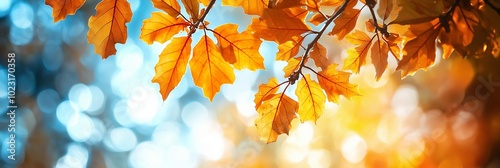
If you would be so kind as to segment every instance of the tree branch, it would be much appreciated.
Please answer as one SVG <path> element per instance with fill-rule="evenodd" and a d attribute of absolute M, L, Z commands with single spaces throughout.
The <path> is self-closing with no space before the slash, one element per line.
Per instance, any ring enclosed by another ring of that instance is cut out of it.
<path fill-rule="evenodd" d="M 205 18 L 208 14 L 211 9 L 212 9 L 214 4 L 215 4 L 216 0 L 211 0 L 202 16 L 201 16 L 197 22 L 192 25 L 191 29 L 189 34 L 194 34 L 201 23 L 203 23 Z"/>
<path fill-rule="evenodd" d="M 302 57 L 299 69 L 292 74 L 289 78 L 289 80 L 292 84 L 297 80 L 302 69 L 305 65 L 306 59 L 308 59 L 308 55 L 311 50 L 321 37 L 331 23 L 344 11 L 348 4 L 350 0 L 345 0 L 343 4 L 341 5 L 337 11 L 335 11 L 333 15 L 329 18 L 328 19 L 320 30 L 317 34 L 315 38 L 309 43 L 306 49 L 304 56 Z"/>

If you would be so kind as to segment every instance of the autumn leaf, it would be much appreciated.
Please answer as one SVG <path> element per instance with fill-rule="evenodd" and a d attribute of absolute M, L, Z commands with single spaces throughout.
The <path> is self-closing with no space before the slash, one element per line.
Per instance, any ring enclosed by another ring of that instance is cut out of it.
<path fill-rule="evenodd" d="M 52 11 L 52 15 L 54 19 L 53 22 L 56 22 L 65 19 L 67 15 L 74 15 L 79 8 L 85 3 L 85 0 L 45 0 L 45 4 L 51 6 L 53 10 Z"/>
<path fill-rule="evenodd" d="M 398 0 L 397 5 L 401 8 L 395 20 L 389 24 L 401 24 L 401 25 L 422 23 L 430 21 L 436 18 L 444 12 L 444 6 L 442 0 Z"/>
<path fill-rule="evenodd" d="M 187 13 L 190 15 L 193 20 L 193 22 L 197 22 L 199 18 L 199 4 L 198 0 L 181 0 L 181 1 L 185 8 Z"/>
<path fill-rule="evenodd" d="M 350 83 L 349 82 L 350 73 L 335 70 L 337 66 L 336 64 L 330 64 L 326 70 L 320 71 L 317 75 L 320 86 L 325 90 L 328 100 L 335 103 L 340 103 L 339 95 L 342 95 L 349 99 L 354 96 L 359 96 L 361 95 L 359 91 L 358 86 Z"/>
<path fill-rule="evenodd" d="M 160 84 L 160 92 L 164 101 L 173 89 L 178 85 L 186 71 L 187 63 L 189 59 L 191 50 L 191 43 L 192 41 L 190 37 L 178 37 L 173 39 L 165 48 L 159 56 L 159 60 L 155 68 L 155 75 L 151 81 Z"/>
<path fill-rule="evenodd" d="M 360 9 L 346 9 L 339 17 L 334 20 L 335 25 L 332 30 L 328 35 L 337 35 L 338 40 L 341 40 L 349 33 L 355 28 L 357 19 L 358 19 L 360 13 Z"/>
<path fill-rule="evenodd" d="M 238 7 L 237 6 L 243 7 L 244 13 L 251 15 L 262 15 L 264 11 L 268 6 L 269 0 L 222 0 L 222 5 Z"/>
<path fill-rule="evenodd" d="M 256 110 L 259 114 L 254 123 L 255 123 L 260 139 L 268 143 L 273 142 L 277 140 L 278 135 L 283 134 L 288 134 L 291 126 L 291 121 L 298 116 L 296 116 L 296 112 L 298 107 L 298 103 L 294 100 L 283 93 L 275 94 L 272 98 L 263 102 L 263 104 Z"/>
<path fill-rule="evenodd" d="M 379 7 L 378 5 L 377 13 L 380 18 L 384 21 L 385 21 L 388 19 L 389 22 L 395 19 L 400 13 L 399 14 L 400 7 L 397 6 L 396 3 L 397 0 L 380 0 L 378 3 Z"/>
<path fill-rule="evenodd" d="M 212 101 L 216 93 L 220 91 L 221 84 L 232 84 L 235 78 L 234 71 L 230 64 L 225 61 L 222 57 L 218 47 L 215 44 L 208 36 L 204 35 L 196 45 L 193 50 L 193 56 L 189 63 L 191 70 L 193 80 L 196 86 L 202 88 L 204 95 Z"/>
<path fill-rule="evenodd" d="M 152 1 L 154 7 L 162 10 L 168 13 L 170 16 L 175 18 L 176 17 L 181 14 L 180 11 L 180 6 L 177 0 L 151 0 L 151 3 Z"/>
<path fill-rule="evenodd" d="M 204 5 L 204 6 L 208 6 L 210 2 L 211 1 L 213 0 L 200 0 L 198 1 Z"/>
<path fill-rule="evenodd" d="M 371 59 L 376 71 L 376 80 L 378 81 L 386 69 L 388 64 L 387 58 L 388 60 L 388 54 L 389 50 L 388 46 L 385 42 L 378 40 L 374 43 L 374 44 L 371 49 Z"/>
<path fill-rule="evenodd" d="M 241 33 L 237 33 L 238 25 L 234 24 L 225 24 L 218 27 L 213 31 L 215 37 L 216 37 L 221 49 L 221 53 L 224 59 L 231 64 L 233 64 L 234 68 L 240 70 L 246 68 L 252 70 L 265 69 L 264 64 L 264 59 L 258 51 L 262 42 L 259 38 L 252 34 L 251 32 L 247 31 Z"/>
<path fill-rule="evenodd" d="M 315 81 L 310 79 L 310 75 L 306 74 L 299 81 L 295 93 L 297 95 L 299 104 L 298 112 L 301 122 L 310 121 L 316 123 L 317 119 L 323 114 L 325 107 L 325 103 L 326 97 L 320 85 Z"/>
<path fill-rule="evenodd" d="M 320 13 L 317 13 L 313 15 L 310 20 L 307 21 L 315 25 L 316 26 L 317 26 L 326 20 L 326 17 Z"/>
<path fill-rule="evenodd" d="M 328 59 L 327 58 L 327 50 L 324 46 L 317 42 L 318 43 L 315 43 L 310 53 L 310 58 L 312 58 L 313 59 L 315 64 L 318 67 L 322 67 L 320 68 L 325 69 L 328 67 L 329 63 Z"/>
<path fill-rule="evenodd" d="M 106 58 L 116 53 L 116 50 L 114 46 L 117 43 L 125 43 L 127 39 L 127 28 L 126 23 L 130 22 L 132 16 L 132 12 L 129 3 L 125 0 L 104 0 L 96 5 L 97 14 L 90 17 L 88 22 L 89 30 L 87 36 L 89 43 L 92 43 L 94 46 L 95 53 L 100 54 L 102 58 Z"/>
<path fill-rule="evenodd" d="M 298 69 L 299 65 L 300 65 L 301 57 L 297 58 L 294 58 L 290 59 L 287 61 L 287 65 L 284 67 L 283 71 L 285 72 L 284 77 L 286 78 L 290 76 L 294 71 Z"/>
<path fill-rule="evenodd" d="M 426 69 L 434 63 L 436 55 L 436 45 L 435 41 L 439 33 L 439 26 L 434 25 L 430 21 L 425 23 L 411 25 L 409 28 L 409 32 L 407 36 L 413 36 L 417 37 L 409 41 L 404 45 L 403 51 L 403 57 L 399 63 L 396 69 L 398 70 L 402 70 L 402 77 L 414 74 L 417 70 L 422 69 Z"/>
<path fill-rule="evenodd" d="M 293 38 L 295 39 L 293 40 L 291 40 L 281 44 L 280 43 L 278 47 L 278 51 L 276 54 L 276 60 L 287 61 L 291 58 L 297 55 L 300 49 L 301 44 L 304 39 L 302 36 L 298 36 Z"/>
<path fill-rule="evenodd" d="M 305 0 L 281 0 L 279 1 L 271 8 L 276 9 L 280 9 L 289 8 L 298 7 L 306 5 L 306 4 Z"/>
<path fill-rule="evenodd" d="M 302 18 L 304 15 L 299 13 L 303 13 L 304 9 L 300 8 L 289 8 L 287 9 L 266 9 L 263 14 L 262 18 L 254 18 L 248 28 L 248 30 L 252 31 L 259 37 L 269 41 L 275 41 L 281 44 L 291 40 L 296 36 L 299 36 L 303 33 L 310 31 L 310 27 L 305 24 Z"/>
<path fill-rule="evenodd" d="M 401 58 L 400 49 L 398 45 L 402 40 L 403 42 L 403 38 L 402 38 L 398 35 L 400 34 L 390 33 L 389 37 L 387 37 L 386 42 L 388 44 L 389 50 L 396 58 L 399 61 Z"/>
<path fill-rule="evenodd" d="M 262 103 L 262 102 L 267 100 L 273 97 L 278 90 L 279 89 L 278 84 L 279 86 L 277 79 L 273 77 L 274 78 L 270 78 L 267 84 L 261 84 L 258 91 L 255 95 L 254 100 L 255 105 L 255 109 L 258 109 Z"/>
<path fill-rule="evenodd" d="M 189 26 L 189 22 L 186 22 L 183 18 L 179 17 L 175 18 L 168 14 L 160 12 L 153 12 L 151 18 L 147 19 L 143 21 L 143 26 L 141 29 L 141 33 L 140 38 L 149 44 L 151 44 L 155 41 L 163 43 L 171 39 L 174 35 L 178 33 L 182 30 Z"/>
<path fill-rule="evenodd" d="M 366 30 L 369 32 L 373 32 L 371 33 L 375 32 L 375 28 L 374 23 L 372 19 L 370 19 L 365 22 Z"/>
<path fill-rule="evenodd" d="M 351 44 L 355 44 L 357 46 L 354 48 L 348 49 L 347 52 L 348 56 L 344 61 L 343 70 L 350 70 L 354 73 L 359 73 L 361 66 L 363 66 L 364 65 L 366 61 L 366 57 L 370 47 L 372 40 L 373 39 L 369 37 L 364 32 L 357 30 L 355 32 L 350 34 L 346 36 L 346 38 Z"/>

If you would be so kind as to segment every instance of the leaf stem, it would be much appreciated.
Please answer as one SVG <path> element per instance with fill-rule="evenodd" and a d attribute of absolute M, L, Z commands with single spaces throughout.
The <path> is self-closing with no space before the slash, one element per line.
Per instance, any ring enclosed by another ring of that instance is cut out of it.
<path fill-rule="evenodd" d="M 217 0 L 211 0 L 202 16 L 201 16 L 197 22 L 192 25 L 192 30 L 191 28 L 190 34 L 194 34 L 198 28 L 200 24 L 204 22 L 205 17 L 207 16 L 209 12 L 212 8 L 216 1 Z"/>
<path fill-rule="evenodd" d="M 297 76 L 294 80 L 296 80 L 298 79 L 298 74 L 300 74 L 302 69 L 305 65 L 306 59 L 308 59 L 308 55 L 311 50 L 321 37 L 328 27 L 346 8 L 350 0 L 345 0 L 343 4 L 341 5 L 337 11 L 335 11 L 333 15 L 329 18 L 328 19 L 320 30 L 317 34 L 315 38 L 309 43 L 306 49 L 304 56 L 302 57 L 299 69 L 292 74 L 291 77 Z"/>

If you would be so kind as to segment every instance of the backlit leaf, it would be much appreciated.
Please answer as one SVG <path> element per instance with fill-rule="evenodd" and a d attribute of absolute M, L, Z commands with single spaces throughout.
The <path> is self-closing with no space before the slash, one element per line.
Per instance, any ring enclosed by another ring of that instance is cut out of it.
<path fill-rule="evenodd" d="M 359 73 L 361 66 L 365 65 L 366 61 L 366 57 L 370 48 L 371 43 L 372 39 L 362 31 L 356 30 L 355 32 L 350 34 L 346 36 L 346 39 L 351 43 L 356 45 L 356 47 L 347 50 L 348 57 L 344 60 L 343 70 L 350 70 L 354 73 Z"/>
<path fill-rule="evenodd" d="M 342 95 L 349 99 L 354 96 L 359 96 L 361 95 L 359 91 L 358 86 L 350 83 L 349 82 L 350 73 L 335 70 L 337 66 L 336 64 L 330 64 L 326 70 L 320 71 L 317 75 L 318 80 L 320 85 L 325 91 L 329 101 L 336 103 L 340 103 L 339 95 Z"/>
<path fill-rule="evenodd" d="M 132 12 L 129 3 L 125 0 L 104 0 L 96 5 L 97 14 L 90 17 L 88 22 L 89 30 L 87 36 L 88 42 L 94 45 L 95 53 L 99 54 L 103 58 L 107 58 L 107 57 L 116 53 L 115 44 L 118 43 L 125 43 L 127 39 L 127 27 L 125 24 L 131 20 L 132 16 Z"/>
<path fill-rule="evenodd" d="M 177 0 L 151 0 L 151 3 L 152 1 L 154 7 L 162 10 L 166 12 L 171 16 L 175 18 L 176 17 L 180 14 L 180 6 Z"/>
<path fill-rule="evenodd" d="M 219 43 L 221 49 L 221 53 L 224 59 L 229 63 L 233 64 L 234 68 L 240 70 L 246 68 L 252 70 L 265 69 L 264 64 L 264 60 L 262 56 L 258 51 L 262 42 L 262 41 L 250 32 L 249 31 L 245 31 L 241 33 L 237 32 L 238 25 L 234 24 L 225 24 L 218 27 L 214 30 L 214 35 Z"/>
<path fill-rule="evenodd" d="M 300 49 L 300 47 L 304 38 L 302 36 L 298 36 L 297 39 L 295 37 L 294 39 L 278 45 L 278 51 L 276 55 L 276 60 L 287 61 L 291 58 L 297 55 Z"/>
<path fill-rule="evenodd" d="M 199 17 L 199 4 L 198 0 L 181 0 L 181 1 L 185 8 L 187 13 L 190 15 L 194 22 L 198 21 Z"/>
<path fill-rule="evenodd" d="M 299 65 L 300 65 L 301 57 L 297 58 L 294 58 L 290 59 L 287 61 L 287 65 L 284 67 L 283 71 L 285 72 L 284 77 L 286 78 L 290 76 L 294 71 L 298 69 Z"/>
<path fill-rule="evenodd" d="M 258 91 L 255 95 L 254 100 L 255 105 L 255 109 L 258 109 L 262 103 L 262 102 L 267 100 L 273 97 L 278 90 L 279 88 L 277 79 L 273 77 L 274 78 L 270 78 L 267 84 L 261 84 Z"/>
<path fill-rule="evenodd" d="M 266 9 L 262 17 L 253 19 L 251 25 L 249 25 L 248 29 L 254 32 L 259 37 L 269 41 L 275 41 L 281 44 L 291 40 L 296 36 L 299 36 L 303 33 L 310 31 L 310 27 L 305 24 L 302 18 L 303 15 L 299 13 L 305 10 L 303 9 L 295 9 Z M 289 11 L 291 10 L 297 10 L 295 11 Z"/>
<path fill-rule="evenodd" d="M 316 13 L 316 14 L 312 16 L 314 17 L 311 17 L 311 19 L 307 21 L 315 25 L 316 26 L 317 26 L 326 20 L 326 18 L 320 13 Z"/>
<path fill-rule="evenodd" d="M 155 75 L 151 81 L 160 84 L 160 92 L 164 101 L 173 89 L 178 85 L 182 78 L 185 73 L 191 50 L 191 38 L 185 37 L 179 37 L 173 39 L 165 48 L 160 55 L 159 61 L 156 65 L 155 70 Z"/>
<path fill-rule="evenodd" d="M 233 6 L 237 7 L 238 6 L 242 7 L 244 11 L 244 13 L 251 15 L 262 15 L 264 11 L 268 6 L 269 0 L 222 0 L 222 5 Z"/>
<path fill-rule="evenodd" d="M 264 101 L 262 105 L 257 109 L 259 115 L 254 122 L 256 126 L 258 134 L 261 140 L 267 142 L 267 143 L 274 142 L 277 140 L 278 135 L 283 134 L 288 134 L 291 126 L 291 121 L 298 116 L 296 116 L 296 112 L 298 107 L 298 103 L 294 100 L 286 95 L 282 93 L 275 95 L 268 100 Z"/>
<path fill-rule="evenodd" d="M 341 40 L 349 33 L 355 28 L 357 19 L 358 19 L 360 13 L 360 9 L 346 9 L 339 17 L 334 20 L 335 25 L 332 31 L 327 35 L 337 35 L 338 40 Z"/>
<path fill-rule="evenodd" d="M 406 25 L 404 24 L 416 24 L 430 21 L 436 18 L 445 11 L 444 6 L 442 0 L 397 0 L 397 4 L 401 9 L 398 14 L 395 20 L 390 23 Z"/>
<path fill-rule="evenodd" d="M 299 80 L 295 93 L 297 95 L 299 104 L 298 112 L 301 122 L 310 121 L 316 123 L 317 119 L 324 113 L 326 97 L 320 85 L 315 81 L 310 79 L 310 75 L 306 74 L 304 77 Z"/>
<path fill-rule="evenodd" d="M 200 40 L 196 45 L 193 50 L 193 56 L 189 63 L 193 80 L 196 86 L 202 88 L 204 95 L 212 101 L 215 94 L 219 92 L 222 84 L 232 84 L 235 78 L 234 71 L 230 64 L 225 61 L 222 57 L 218 47 L 215 44 L 209 37 L 205 35 Z"/>
<path fill-rule="evenodd" d="M 155 41 L 163 43 L 171 39 L 174 35 L 178 33 L 189 25 L 182 17 L 175 18 L 168 14 L 160 12 L 153 12 L 151 18 L 147 19 L 143 21 L 143 26 L 141 29 L 141 33 L 140 38 L 149 44 L 151 44 Z"/>
<path fill-rule="evenodd" d="M 325 69 L 328 67 L 329 63 L 328 59 L 327 58 L 327 50 L 324 46 L 319 43 L 315 43 L 310 54 L 310 58 L 312 58 L 313 59 L 315 64 L 318 67 L 322 67 L 320 68 Z"/>
<path fill-rule="evenodd" d="M 408 36 L 412 35 L 416 37 L 405 44 L 403 50 L 403 57 L 399 63 L 398 62 L 397 70 L 402 70 L 402 77 L 414 74 L 417 70 L 422 69 L 426 70 L 430 66 L 434 63 L 436 55 L 436 38 L 439 33 L 438 26 L 433 25 L 430 21 L 425 23 L 411 25 L 409 28 L 409 34 Z"/>
<path fill-rule="evenodd" d="M 382 41 L 378 40 L 374 43 L 374 44 L 371 49 L 371 59 L 376 71 L 376 80 L 379 80 L 382 75 L 386 69 L 388 64 L 387 58 L 388 60 L 388 55 L 389 49 L 386 43 Z"/>
<path fill-rule="evenodd" d="M 56 22 L 60 20 L 64 20 L 65 19 L 67 15 L 74 15 L 79 8 L 85 3 L 85 0 L 45 0 L 45 4 L 51 6 L 52 8 L 52 15 L 54 19 L 53 21 Z M 7 2 L 2 2 L 5 3 Z"/>

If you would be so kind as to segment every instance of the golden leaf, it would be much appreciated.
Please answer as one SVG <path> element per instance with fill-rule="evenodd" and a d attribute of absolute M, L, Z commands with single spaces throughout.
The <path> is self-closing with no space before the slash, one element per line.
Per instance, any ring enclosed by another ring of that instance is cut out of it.
<path fill-rule="evenodd" d="M 330 64 L 326 70 L 320 71 L 317 75 L 320 86 L 325 90 L 327 96 L 329 101 L 336 103 L 340 103 L 339 96 L 342 95 L 349 99 L 354 96 L 360 96 L 358 86 L 350 83 L 349 82 L 350 73 L 339 71 L 336 70 L 337 64 Z"/>
<path fill-rule="evenodd" d="M 143 21 L 143 26 L 141 29 L 141 33 L 140 38 L 147 43 L 151 44 L 155 41 L 163 43 L 171 39 L 174 35 L 178 33 L 189 25 L 189 22 L 186 22 L 183 18 L 179 17 L 175 18 L 168 14 L 160 12 L 153 12 L 151 18 L 147 19 Z"/>
<path fill-rule="evenodd" d="M 258 118 L 256 118 L 255 123 L 260 139 L 267 143 L 274 142 L 277 140 L 278 135 L 283 134 L 288 134 L 290 129 L 292 120 L 297 117 L 296 113 L 298 106 L 297 102 L 286 95 L 281 93 L 275 95 L 271 98 L 263 102 L 263 104 L 256 110 L 259 114 Z"/>
<path fill-rule="evenodd" d="M 85 0 L 45 0 L 45 4 L 51 6 L 53 10 L 52 11 L 52 15 L 54 19 L 53 21 L 56 22 L 60 20 L 64 20 L 65 19 L 67 15 L 74 15 L 79 8 L 85 3 Z"/>
<path fill-rule="evenodd" d="M 301 122 L 310 121 L 316 123 L 317 119 L 323 114 L 325 107 L 325 103 L 326 97 L 320 85 L 315 81 L 310 79 L 310 75 L 306 74 L 298 83 L 295 93 L 297 95 L 299 104 L 298 112 Z"/>

